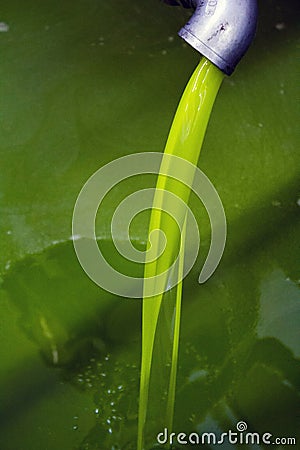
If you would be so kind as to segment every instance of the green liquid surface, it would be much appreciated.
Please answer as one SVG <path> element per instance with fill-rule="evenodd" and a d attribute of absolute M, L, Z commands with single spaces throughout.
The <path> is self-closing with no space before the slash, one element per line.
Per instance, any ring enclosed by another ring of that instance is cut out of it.
<path fill-rule="evenodd" d="M 188 78 L 187 72 L 196 64 L 197 55 L 173 35 L 183 22 L 182 8 L 169 8 L 161 2 L 124 1 L 118 3 L 97 1 L 61 2 L 29 0 L 26 4 L 4 0 L 1 4 L 1 19 L 10 29 L 1 33 L 1 198 L 0 307 L 1 370 L 0 374 L 0 448 L 7 450 L 136 450 L 139 382 L 141 301 L 116 298 L 100 290 L 85 274 L 79 264 L 69 237 L 72 207 L 83 183 L 94 172 L 111 160 L 129 153 L 161 149 L 180 90 Z M 298 113 L 297 94 L 299 87 L 295 65 L 297 58 L 296 0 L 260 2 L 260 25 L 255 43 L 232 78 L 225 79 L 205 139 L 200 165 L 217 186 L 226 210 L 229 233 L 226 249 L 220 268 L 207 284 L 199 286 L 197 264 L 184 281 L 174 423 L 173 432 L 226 432 L 236 429 L 237 420 L 246 420 L 249 431 L 295 437 L 300 442 L 299 396 L 300 392 L 299 287 L 299 134 L 294 124 Z M 113 246 L 105 220 L 114 213 L 113 203 L 107 203 L 97 233 L 101 238 L 100 246 L 109 256 Z M 144 250 L 148 224 L 146 218 L 137 222 L 132 238 L 138 249 Z M 155 341 L 151 365 L 160 364 L 157 354 L 168 360 Z M 138 178 L 123 190 L 125 196 L 141 187 Z M 109 260 L 114 267 L 125 267 L 115 254 Z M 164 296 L 163 304 L 174 301 L 173 292 Z M 201 227 L 204 249 L 206 229 L 205 220 Z M 150 385 L 149 409 L 154 400 Z M 133 275 L 143 277 L 142 267 Z"/>

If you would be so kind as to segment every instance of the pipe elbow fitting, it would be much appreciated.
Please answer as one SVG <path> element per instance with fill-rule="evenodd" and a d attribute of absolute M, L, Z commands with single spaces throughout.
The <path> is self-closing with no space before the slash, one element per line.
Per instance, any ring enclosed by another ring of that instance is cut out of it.
<path fill-rule="evenodd" d="M 257 19 L 257 0 L 179 0 L 182 6 L 195 8 L 195 11 L 188 23 L 179 31 L 179 35 L 188 43 L 214 64 L 227 75 L 231 75 L 238 63 L 246 52 L 254 37 L 256 29 Z"/>

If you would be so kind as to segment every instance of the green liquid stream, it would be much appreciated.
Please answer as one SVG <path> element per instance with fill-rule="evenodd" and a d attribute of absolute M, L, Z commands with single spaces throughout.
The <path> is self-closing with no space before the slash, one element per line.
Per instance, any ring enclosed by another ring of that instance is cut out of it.
<path fill-rule="evenodd" d="M 141 450 L 145 448 L 145 436 L 151 432 L 151 416 L 155 415 L 156 425 L 161 420 L 161 425 L 167 426 L 170 432 L 172 427 L 174 409 L 181 309 L 182 283 L 181 280 L 172 291 L 151 296 L 151 291 L 153 282 L 150 278 L 167 270 L 173 262 L 175 252 L 180 251 L 178 270 L 172 276 L 180 280 L 183 268 L 183 252 L 185 237 L 185 210 L 178 208 L 178 216 L 183 232 L 181 233 L 175 221 L 167 214 L 162 211 L 165 199 L 162 193 L 168 191 L 177 196 L 187 205 L 190 194 L 190 188 L 178 181 L 165 175 L 159 174 L 156 186 L 157 191 L 154 198 L 149 227 L 149 237 L 153 230 L 163 230 L 166 236 L 167 246 L 163 254 L 155 261 L 146 261 L 144 274 L 145 278 L 142 321 L 142 350 L 137 449 Z M 222 72 L 207 60 L 203 58 L 191 77 L 184 92 L 175 115 L 166 145 L 164 155 L 172 155 L 183 158 L 195 165 L 198 161 L 207 126 L 214 102 L 224 76 Z M 161 172 L 168 174 L 169 158 L 162 157 Z M 162 382 L 164 388 L 151 390 L 150 386 L 157 381 Z M 168 280 L 166 275 L 164 282 L 167 288 Z M 158 241 L 152 243 L 158 249 Z M 166 395 L 166 402 L 162 397 L 164 391 Z"/>

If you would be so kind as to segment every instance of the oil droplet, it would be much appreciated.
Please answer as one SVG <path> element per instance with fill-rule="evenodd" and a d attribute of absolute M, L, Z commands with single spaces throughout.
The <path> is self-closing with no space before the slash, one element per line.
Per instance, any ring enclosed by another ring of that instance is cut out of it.
<path fill-rule="evenodd" d="M 278 207 L 281 206 L 281 202 L 277 200 L 274 200 L 271 202 L 272 206 Z"/>
<path fill-rule="evenodd" d="M 295 388 L 291 382 L 289 380 L 285 379 L 282 381 L 282 383 L 283 385 L 288 387 L 289 388 L 293 390 L 295 390 Z"/>
<path fill-rule="evenodd" d="M 8 32 L 9 30 L 9 26 L 8 24 L 4 22 L 0 22 L 0 32 Z"/>
<path fill-rule="evenodd" d="M 188 379 L 190 383 L 191 382 L 198 381 L 208 376 L 208 371 L 203 369 L 200 370 L 194 371 L 195 372 L 191 373 Z"/>
<path fill-rule="evenodd" d="M 286 24 L 284 22 L 280 22 L 276 24 L 275 27 L 278 31 L 281 31 L 285 29 L 286 28 Z"/>
<path fill-rule="evenodd" d="M 196 415 L 195 413 L 192 413 L 189 418 L 188 420 L 193 423 L 195 421 Z"/>
<path fill-rule="evenodd" d="M 168 39 L 169 42 L 173 42 L 174 40 L 174 36 L 169 36 Z"/>

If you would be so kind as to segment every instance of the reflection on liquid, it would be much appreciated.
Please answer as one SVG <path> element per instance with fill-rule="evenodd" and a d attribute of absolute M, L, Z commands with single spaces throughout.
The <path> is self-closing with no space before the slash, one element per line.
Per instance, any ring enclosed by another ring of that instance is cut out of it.
<path fill-rule="evenodd" d="M 217 273 L 210 283 L 198 288 L 197 273 L 191 273 L 185 283 L 177 392 L 175 412 L 175 431 L 206 431 L 235 429 L 237 421 L 245 420 L 252 431 L 269 432 L 276 436 L 294 436 L 300 428 L 297 422 L 299 403 L 300 375 L 298 325 L 299 305 L 299 290 L 296 282 L 288 279 L 286 269 L 274 269 L 274 265 L 263 261 L 258 271 L 251 270 L 251 260 L 247 264 L 231 267 Z M 4 281 L 4 288 L 20 313 L 19 322 L 22 329 L 41 352 L 48 366 L 61 367 L 58 382 L 70 384 L 85 395 L 93 398 L 94 410 L 80 411 L 79 418 L 74 425 L 73 432 L 78 432 L 78 422 L 87 415 L 93 415 L 94 426 L 86 436 L 82 436 L 81 450 L 111 448 L 135 449 L 140 351 L 140 302 L 110 297 L 90 282 L 77 263 L 71 241 L 57 245 L 40 254 L 30 256 L 9 269 Z M 64 420 L 64 411 L 57 411 L 58 420 Z M 39 399 L 47 406 L 47 397 Z"/>

